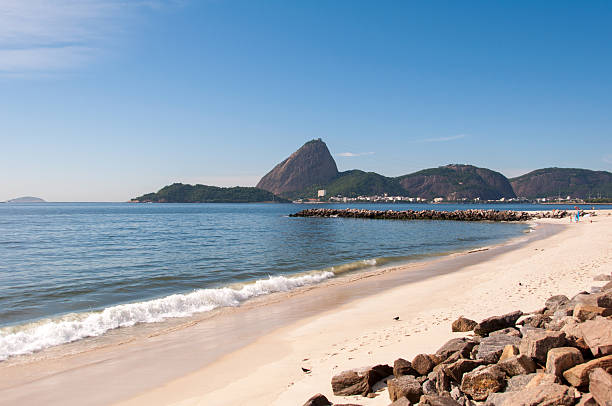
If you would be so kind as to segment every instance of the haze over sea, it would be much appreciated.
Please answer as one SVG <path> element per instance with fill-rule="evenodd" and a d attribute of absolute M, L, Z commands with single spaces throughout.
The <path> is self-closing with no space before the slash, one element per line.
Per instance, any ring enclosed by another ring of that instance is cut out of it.
<path fill-rule="evenodd" d="M 0 360 L 91 336 L 97 336 L 115 328 L 185 316 L 226 306 L 236 306 L 250 298 L 317 283 L 344 273 L 358 271 L 496 243 L 520 235 L 528 230 L 528 225 L 479 222 L 421 221 L 291 218 L 286 216 L 301 209 L 301 205 L 279 204 L 139 204 L 105 203 L 51 203 L 47 204 L 0 204 L 0 297 Z M 389 205 L 361 204 L 356 207 L 375 209 L 431 209 L 445 210 L 466 209 L 466 205 Z M 543 208 L 535 205 L 495 206 L 489 207 L 530 210 Z M 344 208 L 346 204 L 325 206 Z"/>

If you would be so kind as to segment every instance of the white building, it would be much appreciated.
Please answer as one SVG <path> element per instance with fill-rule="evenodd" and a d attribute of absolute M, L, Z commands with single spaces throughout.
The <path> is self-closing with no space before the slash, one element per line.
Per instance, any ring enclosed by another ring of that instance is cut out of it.
<path fill-rule="evenodd" d="M 318 190 L 317 194 L 319 198 L 324 197 L 325 197 L 326 193 L 326 190 L 325 189 L 321 189 L 319 190 Z"/>

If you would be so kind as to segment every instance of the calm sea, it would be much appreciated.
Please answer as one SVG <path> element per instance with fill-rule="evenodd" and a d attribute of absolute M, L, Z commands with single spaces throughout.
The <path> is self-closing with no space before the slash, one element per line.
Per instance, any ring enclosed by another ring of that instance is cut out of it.
<path fill-rule="evenodd" d="M 0 360 L 87 337 L 100 335 L 111 329 L 190 315 L 224 306 L 236 306 L 253 297 L 318 283 L 346 272 L 356 272 L 396 262 L 408 261 L 503 241 L 527 231 L 526 224 L 481 223 L 430 221 L 400 221 L 341 219 L 289 218 L 289 214 L 310 206 L 287 204 L 199 204 L 47 203 L 41 204 L 0 204 Z M 358 205 L 354 207 L 376 209 L 430 209 L 446 210 L 465 209 L 468 205 Z M 551 209 L 555 206 L 504 206 L 494 205 L 495 209 Z M 324 207 L 350 207 L 345 204 Z"/>

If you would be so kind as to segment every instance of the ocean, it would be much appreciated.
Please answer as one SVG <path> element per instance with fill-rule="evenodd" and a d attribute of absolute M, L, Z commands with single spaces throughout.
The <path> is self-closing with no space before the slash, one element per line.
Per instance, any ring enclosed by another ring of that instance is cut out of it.
<path fill-rule="evenodd" d="M 95 337 L 118 328 L 188 316 L 222 307 L 237 306 L 252 298 L 315 284 L 353 272 L 359 272 L 502 242 L 529 231 L 526 224 L 475 222 L 288 218 L 290 214 L 312 205 L 280 204 L 140 204 L 118 203 L 37 203 L 33 204 L 0 204 L 0 360 L 89 337 Z M 488 206 L 401 204 L 324 205 L 338 208 L 455 210 L 473 207 L 498 209 L 539 210 L 565 206 L 497 205 Z"/>

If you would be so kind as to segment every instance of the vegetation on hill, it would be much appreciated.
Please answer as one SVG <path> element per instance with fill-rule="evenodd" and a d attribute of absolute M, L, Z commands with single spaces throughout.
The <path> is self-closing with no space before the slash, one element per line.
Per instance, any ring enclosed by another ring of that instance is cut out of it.
<path fill-rule="evenodd" d="M 559 196 L 563 197 L 570 196 L 573 198 L 580 198 L 584 199 L 601 197 L 606 198 L 612 197 L 612 173 L 605 171 L 594 171 L 585 169 L 571 168 L 545 168 L 536 170 L 521 176 L 510 179 L 512 185 L 517 196 L 528 198 L 545 198 Z"/>
<path fill-rule="evenodd" d="M 410 196 L 428 198 L 442 197 L 449 200 L 480 198 L 486 200 L 496 200 L 502 198 L 512 198 L 516 196 L 506 177 L 499 173 L 485 168 L 480 168 L 470 165 L 448 165 L 442 167 L 426 169 L 397 178 L 400 184 Z"/>
<path fill-rule="evenodd" d="M 133 199 L 134 201 L 143 202 L 178 203 L 241 203 L 264 202 L 287 202 L 287 200 L 274 195 L 273 193 L 253 187 L 230 187 L 228 188 L 202 185 L 198 184 L 194 185 L 175 183 L 161 189 L 155 193 L 149 193 Z"/>

